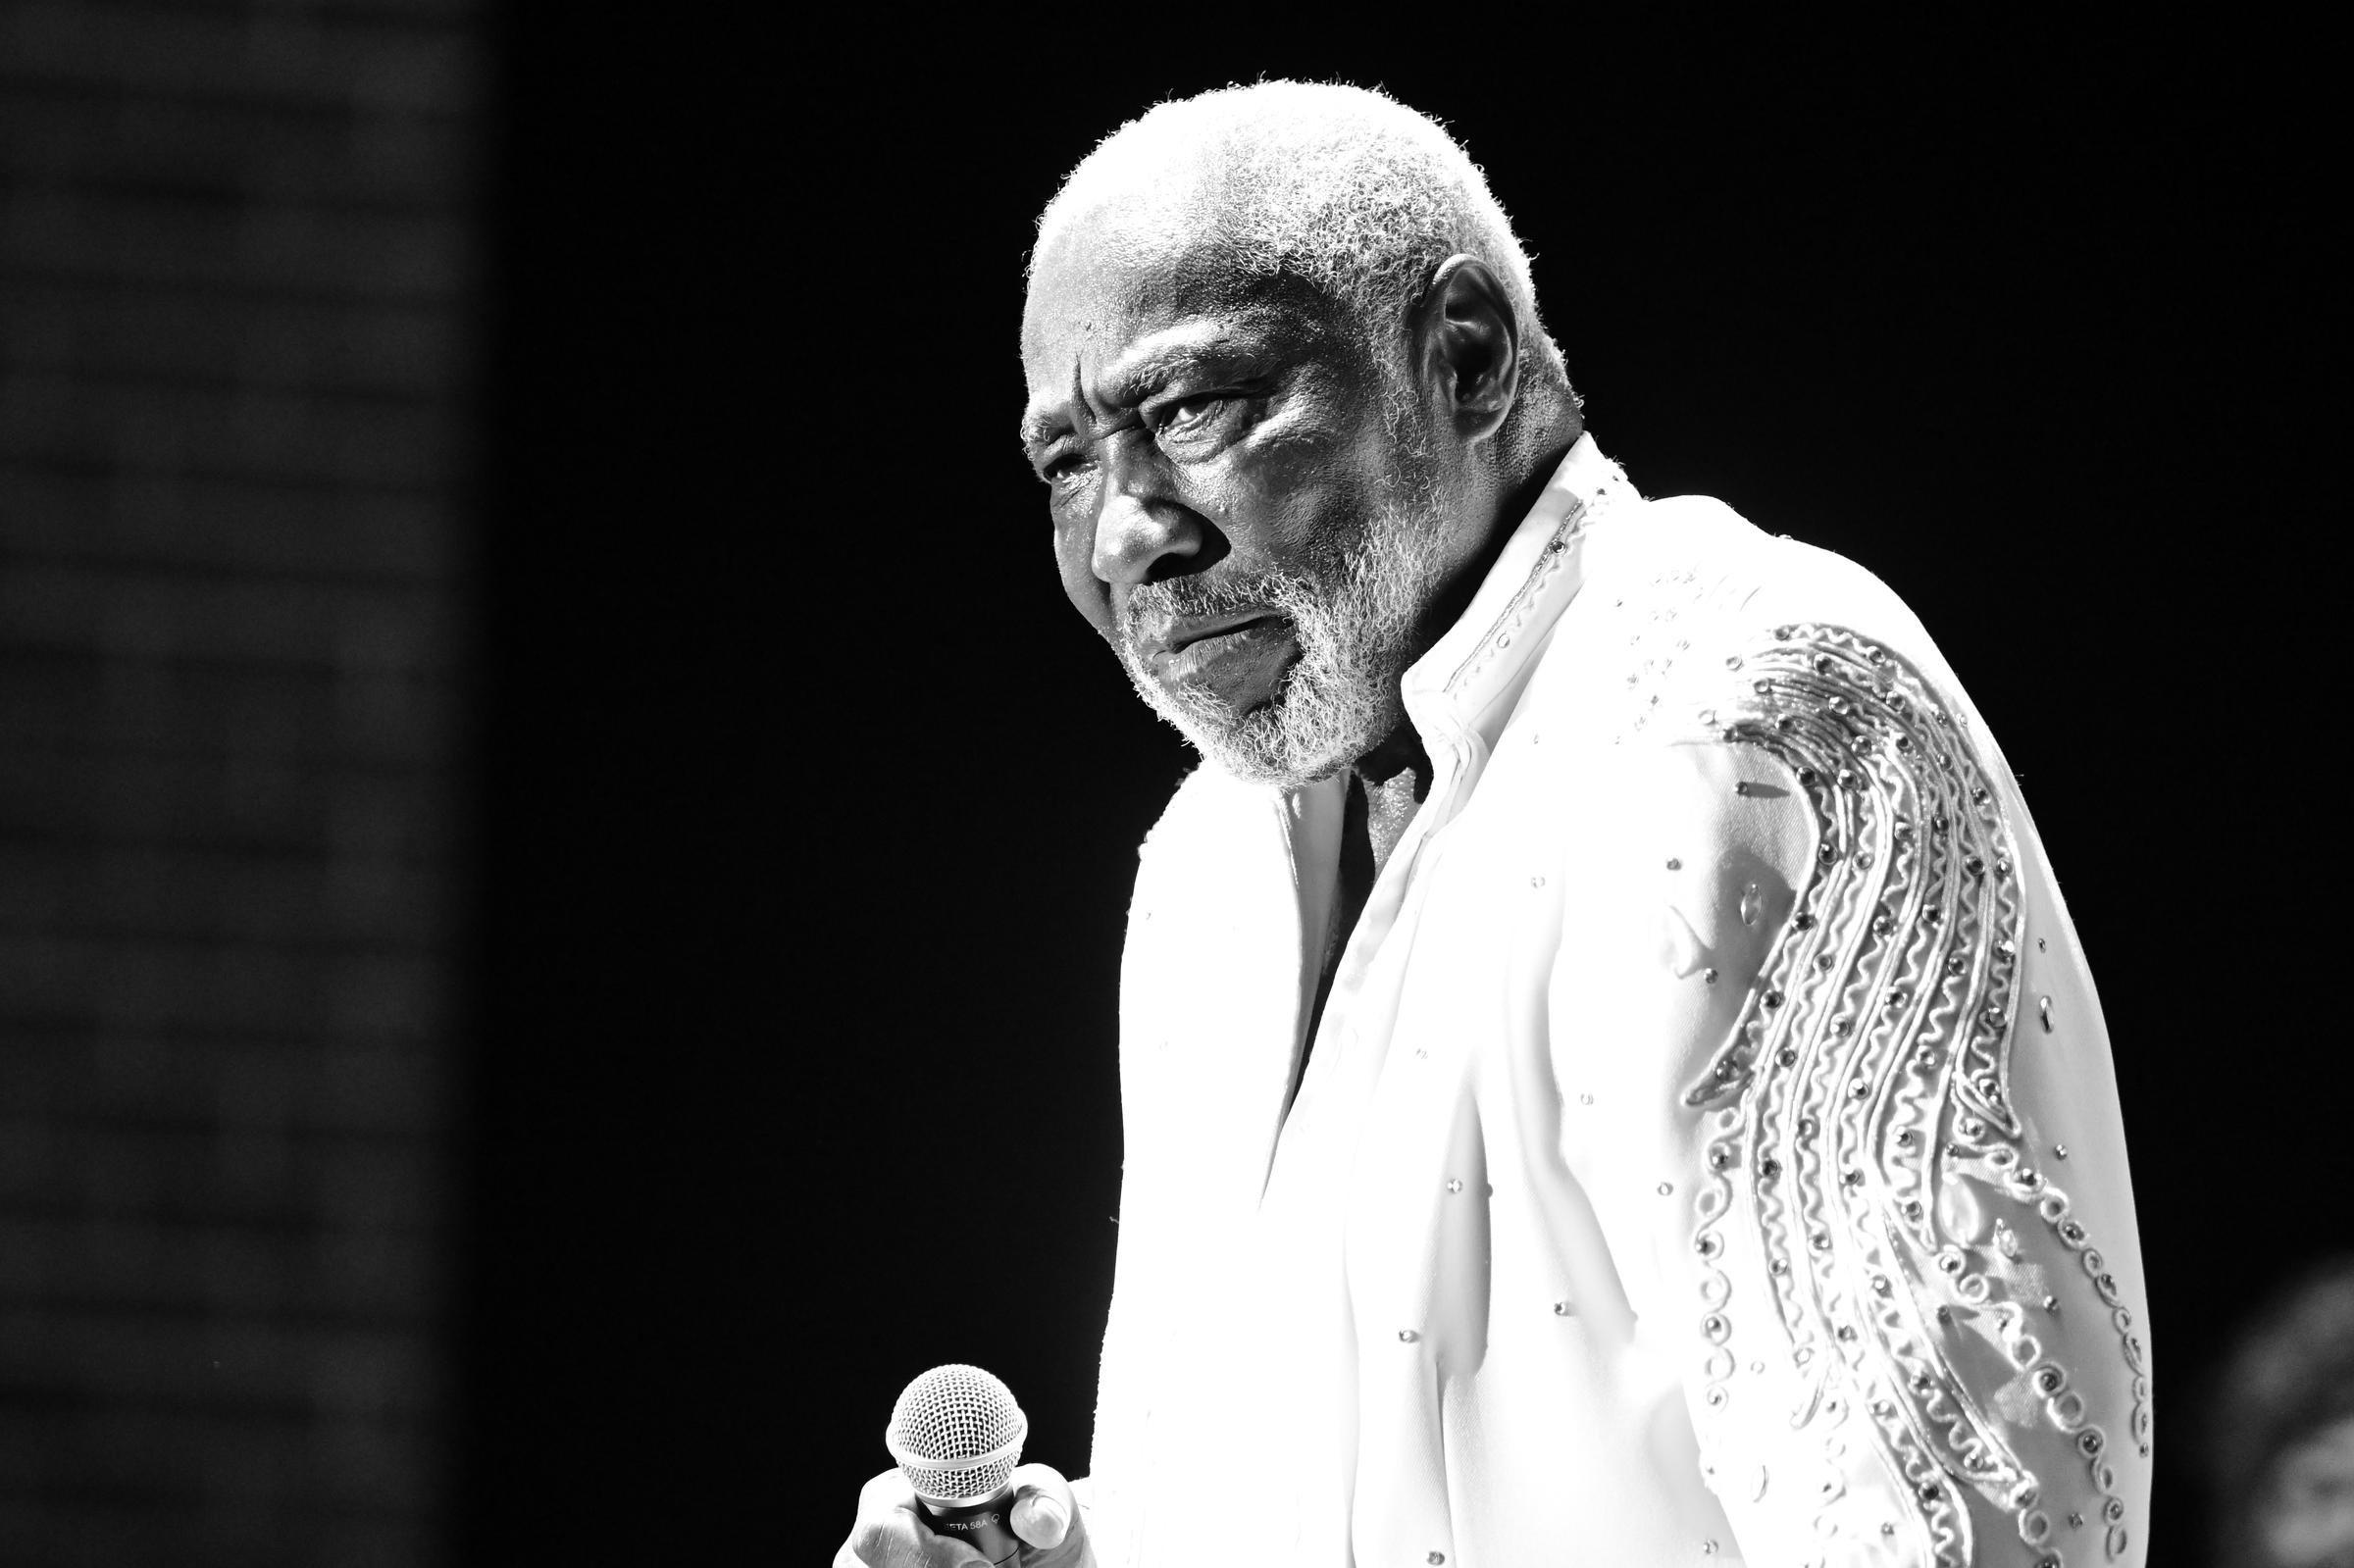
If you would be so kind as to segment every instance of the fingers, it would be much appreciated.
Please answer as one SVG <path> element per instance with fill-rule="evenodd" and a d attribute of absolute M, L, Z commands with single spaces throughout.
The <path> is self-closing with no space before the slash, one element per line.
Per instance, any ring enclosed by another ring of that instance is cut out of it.
<path fill-rule="evenodd" d="M 1078 1519 L 1078 1509 L 1068 1482 L 1053 1468 L 1036 1463 L 1019 1466 L 1013 1473 L 1015 1499 L 1008 1513 L 1008 1523 L 1015 1534 L 1031 1546 L 1049 1548 L 1060 1545 Z"/>
<path fill-rule="evenodd" d="M 835 1568 L 989 1568 L 987 1558 L 966 1544 L 929 1530 L 916 1511 L 915 1494 L 902 1474 L 895 1468 L 875 1477 L 861 1489 L 858 1514 L 849 1538 L 836 1557 Z"/>
<path fill-rule="evenodd" d="M 834 1557 L 834 1568 L 988 1568 L 987 1558 L 963 1543 L 933 1531 L 918 1512 L 913 1490 L 896 1468 L 876 1475 L 861 1490 L 857 1519 L 848 1540 Z M 1091 1563 L 1084 1522 L 1070 1484 L 1056 1469 L 1032 1463 L 1013 1471 L 1014 1492 L 1005 1521 L 1031 1551 L 1043 1553 L 1038 1566 Z"/>

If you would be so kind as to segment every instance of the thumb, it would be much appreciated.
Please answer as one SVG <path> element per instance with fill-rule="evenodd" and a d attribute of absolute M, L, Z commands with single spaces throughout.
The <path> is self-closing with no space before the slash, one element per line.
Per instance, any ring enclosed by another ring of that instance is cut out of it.
<path fill-rule="evenodd" d="M 1060 1545 L 1074 1529 L 1082 1529 L 1078 1507 L 1068 1481 L 1049 1466 L 1027 1463 L 1015 1469 L 1016 1494 L 1007 1516 L 1009 1527 L 1029 1545 L 1044 1549 Z"/>

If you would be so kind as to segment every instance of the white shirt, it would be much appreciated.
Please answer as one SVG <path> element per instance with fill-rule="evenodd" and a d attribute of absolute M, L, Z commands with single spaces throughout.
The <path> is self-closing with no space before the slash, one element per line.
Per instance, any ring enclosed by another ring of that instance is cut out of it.
<path fill-rule="evenodd" d="M 1405 678 L 1405 702 L 1434 763 L 1429 791 L 1348 939 L 1305 1071 L 1288 1108 L 1335 900 L 1345 783 L 1286 791 L 1197 770 L 1144 845 L 1123 971 L 1121 1063 L 1126 1143 L 1118 1263 L 1100 1391 L 1089 1531 L 1106 1568 L 1209 1561 L 1331 1565 L 2140 1563 L 2150 1492 L 2147 1307 L 2111 1056 L 2092 984 L 2043 851 L 2002 756 L 1920 625 L 1877 580 L 1833 555 L 1766 537 L 1714 500 L 1643 500 L 1588 438 L 1573 448 L 1454 629 Z"/>

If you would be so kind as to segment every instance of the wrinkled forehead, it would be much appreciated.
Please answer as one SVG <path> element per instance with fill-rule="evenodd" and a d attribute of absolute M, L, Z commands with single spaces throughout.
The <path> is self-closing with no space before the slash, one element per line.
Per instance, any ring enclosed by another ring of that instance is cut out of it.
<path fill-rule="evenodd" d="M 1106 221 L 1066 224 L 1045 238 L 1034 263 L 1024 310 L 1023 342 L 1025 357 L 1080 320 L 1092 324 L 1099 333 L 1117 324 L 1143 318 L 1189 314 L 1245 302 L 1239 266 L 1214 234 L 1172 231 L 1165 228 Z"/>
<path fill-rule="evenodd" d="M 1062 223 L 1044 238 L 1033 265 L 1023 317 L 1022 355 L 1032 389 L 1066 383 L 1075 366 L 1117 354 L 1122 346 L 1176 321 L 1230 318 L 1319 336 L 1340 326 L 1344 314 L 1337 304 L 1294 274 L 1272 270 L 1207 222 L 1137 204 Z"/>

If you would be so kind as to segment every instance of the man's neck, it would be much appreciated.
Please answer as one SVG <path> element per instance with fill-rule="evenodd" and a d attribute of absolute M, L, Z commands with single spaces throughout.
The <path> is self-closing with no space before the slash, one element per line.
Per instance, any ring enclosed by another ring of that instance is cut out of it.
<path fill-rule="evenodd" d="M 1378 876 L 1429 789 L 1432 769 L 1428 755 L 1410 722 L 1403 722 L 1387 740 L 1359 759 L 1354 769 L 1363 792 L 1366 834 L 1370 841 L 1374 874 Z"/>
<path fill-rule="evenodd" d="M 1486 539 L 1454 582 L 1433 603 L 1425 633 L 1434 640 L 1461 616 L 1514 531 L 1530 511 L 1583 429 L 1573 409 L 1546 429 L 1534 444 L 1534 459 L 1519 466 L 1522 471 L 1504 495 Z M 1389 737 L 1357 759 L 1353 768 L 1364 795 L 1365 823 L 1376 877 L 1400 841 L 1429 787 L 1432 770 L 1428 755 L 1410 722 L 1403 720 Z"/>
<path fill-rule="evenodd" d="M 1526 519 L 1583 430 L 1572 410 L 1569 415 L 1538 432 L 1510 464 L 1475 546 L 1448 578 L 1421 612 L 1418 627 L 1424 652 L 1460 619 L 1522 522 Z"/>

